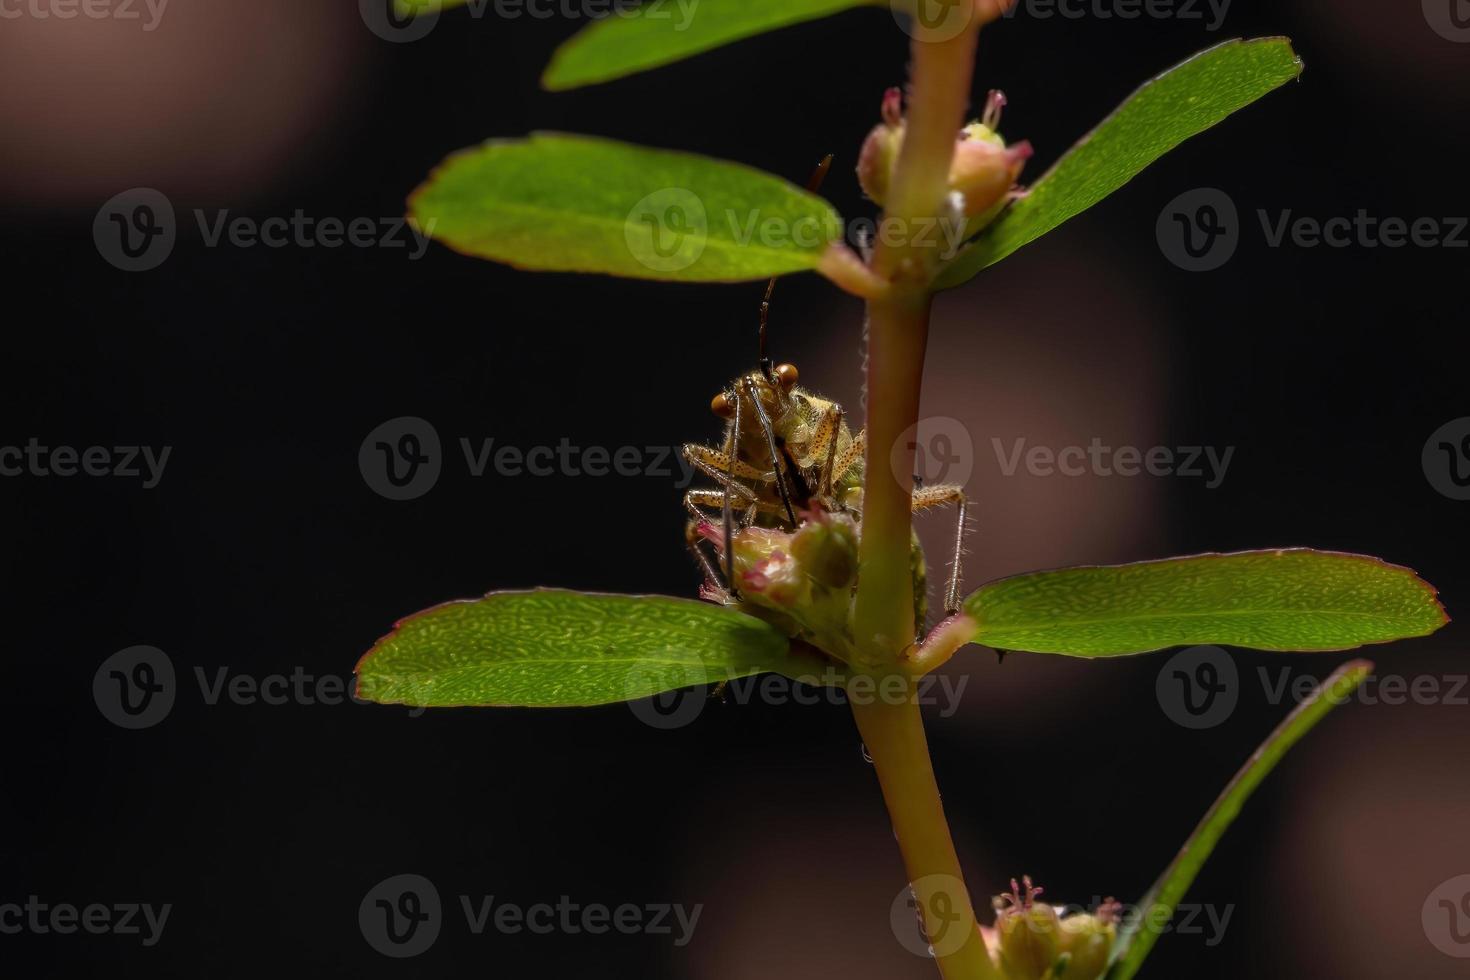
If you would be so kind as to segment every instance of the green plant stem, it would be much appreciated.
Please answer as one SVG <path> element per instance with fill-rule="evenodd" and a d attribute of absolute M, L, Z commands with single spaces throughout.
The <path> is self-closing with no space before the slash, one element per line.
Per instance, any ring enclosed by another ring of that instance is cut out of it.
<path fill-rule="evenodd" d="M 901 704 L 880 698 L 853 700 L 853 715 L 875 766 L 915 898 L 923 912 L 926 930 L 934 945 L 937 964 L 944 980 L 998 980 L 999 976 L 980 934 L 941 802 L 912 680 L 909 695 Z M 969 932 L 961 939 L 956 929 Z"/>
<path fill-rule="evenodd" d="M 911 562 L 913 441 L 906 436 L 917 422 L 932 295 L 931 283 L 938 260 L 936 252 L 901 234 L 896 241 L 881 242 L 872 259 L 873 272 L 893 285 L 883 296 L 870 302 L 868 315 L 867 442 L 859 585 L 854 614 L 854 634 L 860 665 L 881 676 L 891 670 L 915 639 Z M 906 867 L 944 980 L 990 980 L 998 975 L 981 938 L 940 799 L 911 679 L 909 697 L 899 704 L 887 699 L 852 699 L 855 719 L 875 766 Z M 944 215 L 949 195 L 948 178 L 958 132 L 968 108 L 980 19 L 978 14 L 959 36 L 939 42 L 914 38 L 905 141 L 892 180 L 885 219 L 901 229 Z M 968 931 L 953 950 L 955 927 Z"/>
<path fill-rule="evenodd" d="M 932 292 L 930 285 L 938 260 L 937 249 L 920 244 L 919 237 L 901 233 L 942 216 L 949 196 L 948 174 L 968 106 L 979 27 L 978 13 L 957 37 L 933 42 L 916 36 L 912 46 L 912 73 L 904 142 L 891 183 L 885 222 L 901 230 L 898 236 L 880 242 L 873 258 L 873 271 L 894 284 L 886 294 L 868 305 L 867 441 L 859 588 L 854 615 L 854 631 L 860 657 L 868 664 L 893 663 L 914 640 L 912 589 L 910 569 L 913 444 L 903 436 L 917 421 Z"/>

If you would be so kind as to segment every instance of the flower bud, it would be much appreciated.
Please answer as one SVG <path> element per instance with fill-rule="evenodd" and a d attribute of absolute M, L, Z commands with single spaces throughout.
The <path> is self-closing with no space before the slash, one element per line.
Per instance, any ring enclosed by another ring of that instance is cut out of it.
<path fill-rule="evenodd" d="M 1071 957 L 1065 973 L 1066 980 L 1096 980 L 1102 976 L 1107 966 L 1113 945 L 1117 938 L 1116 911 L 1120 907 L 1109 899 L 1095 914 L 1084 913 L 1069 915 L 1061 921 L 1060 945 L 1062 953 Z"/>
<path fill-rule="evenodd" d="M 962 195 L 964 215 L 969 218 L 982 217 L 979 227 L 988 222 L 1011 197 L 1024 164 L 1033 152 L 1029 142 L 1023 141 L 1010 148 L 996 130 L 1006 98 L 998 90 L 990 93 L 983 119 L 970 124 L 961 131 L 949 177 L 951 189 Z"/>
<path fill-rule="evenodd" d="M 858 167 L 859 182 L 866 195 L 881 206 L 885 203 L 890 182 L 901 150 L 904 132 L 901 89 L 891 87 L 885 94 L 882 107 L 883 122 L 871 132 L 861 151 Z"/>
<path fill-rule="evenodd" d="M 846 517 L 822 513 L 815 516 L 801 527 L 791 542 L 791 551 L 797 562 L 816 585 L 833 590 L 847 589 L 856 583 L 858 567 L 857 562 L 857 536 L 851 520 Z"/>
<path fill-rule="evenodd" d="M 990 93 L 982 119 L 966 126 L 959 133 L 949 174 L 949 188 L 960 196 L 965 217 L 978 220 L 971 225 L 972 232 L 987 224 L 1016 193 L 1016 185 L 1025 162 L 1033 153 L 1030 143 L 1023 141 L 1009 148 L 997 130 L 1006 100 L 1003 94 L 997 90 Z M 859 181 L 867 196 L 884 206 L 905 137 L 901 92 L 895 88 L 886 92 L 882 111 L 884 121 L 870 133 L 861 152 L 858 169 Z"/>
<path fill-rule="evenodd" d="M 1011 894 L 999 896 L 995 901 L 1001 966 L 1009 980 L 1042 980 L 1060 956 L 1060 919 L 1052 906 L 1034 901 L 1044 890 L 1034 886 L 1029 877 L 1024 877 L 1024 895 L 1013 878 Z"/>
<path fill-rule="evenodd" d="M 1117 903 L 1108 900 L 1093 914 L 1079 913 L 1061 917 L 1062 909 L 1037 901 L 1043 890 L 1026 877 L 1022 879 L 1024 890 L 1013 880 L 1011 894 L 998 896 L 993 903 L 998 913 L 995 930 L 984 930 L 991 952 L 1006 980 L 1100 980 L 1106 970 L 1117 932 Z"/>

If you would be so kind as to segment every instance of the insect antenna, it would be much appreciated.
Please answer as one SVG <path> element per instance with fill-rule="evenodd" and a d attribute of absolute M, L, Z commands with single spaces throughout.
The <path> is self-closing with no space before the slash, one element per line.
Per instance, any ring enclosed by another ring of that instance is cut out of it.
<path fill-rule="evenodd" d="M 767 329 L 771 298 L 778 278 L 774 276 L 768 282 L 760 308 L 758 343 L 758 365 L 761 372 L 768 382 L 774 383 L 774 378 L 772 373 L 773 363 L 767 352 Z M 808 181 L 806 189 L 813 194 L 820 188 L 831 168 L 834 158 L 834 154 L 827 154 L 819 163 Z"/>

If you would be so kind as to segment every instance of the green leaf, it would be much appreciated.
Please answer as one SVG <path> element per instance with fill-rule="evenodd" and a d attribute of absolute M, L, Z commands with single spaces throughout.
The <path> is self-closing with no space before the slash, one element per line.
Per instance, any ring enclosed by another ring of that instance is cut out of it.
<path fill-rule="evenodd" d="M 1296 549 L 1206 555 L 1113 566 L 1082 567 L 1021 575 L 987 584 L 965 600 L 964 610 L 979 624 L 975 641 L 998 649 L 1090 657 L 1135 654 L 1176 646 L 1214 644 L 1278 651 L 1332 651 L 1428 634 L 1449 622 L 1432 586 L 1419 579 L 1412 570 L 1358 555 Z"/>
<path fill-rule="evenodd" d="M 1286 38 L 1269 38 L 1247 41 L 1233 40 L 1209 49 L 1148 82 L 1067 153 L 1029 189 L 1027 196 L 1014 203 L 938 276 L 938 288 L 951 288 L 966 282 L 981 271 L 1110 195 L 1166 152 L 1301 74 L 1302 66 Z"/>
<path fill-rule="evenodd" d="M 585 28 L 557 49 L 541 81 L 548 90 L 564 90 L 604 82 L 664 65 L 743 39 L 834 14 L 850 8 L 878 4 L 884 0 L 656 0 L 651 0 L 627 14 L 616 13 Z"/>
<path fill-rule="evenodd" d="M 1105 980 L 1131 980 L 1156 943 L 1160 930 L 1144 927 L 1154 918 L 1153 910 L 1160 910 L 1159 922 L 1166 921 L 1164 910 L 1170 918 L 1205 863 L 1248 799 L 1289 750 L 1335 707 L 1341 705 L 1374 669 L 1372 663 L 1360 660 L 1348 663 L 1334 673 L 1268 737 L 1226 787 L 1175 858 L 1139 904 L 1142 911 L 1119 935 L 1112 954 L 1113 964 Z"/>
<path fill-rule="evenodd" d="M 632 700 L 671 690 L 779 670 L 797 678 L 821 673 L 821 663 L 792 654 L 787 636 L 763 621 L 712 603 L 657 596 L 626 596 L 540 590 L 494 593 L 480 599 L 446 603 L 402 620 L 357 664 L 358 696 L 371 701 L 429 707 L 474 706 L 584 706 Z"/>
<path fill-rule="evenodd" d="M 492 141 L 449 157 L 410 198 L 410 216 L 423 232 L 461 252 L 531 270 L 593 272 L 637 278 L 690 281 L 745 281 L 816 268 L 829 243 L 841 239 L 841 221 L 824 200 L 775 176 L 736 164 L 685 153 L 645 148 L 597 138 L 538 133 L 526 140 Z"/>
<path fill-rule="evenodd" d="M 489 2 L 491 0 L 393 0 L 394 11 L 397 16 L 404 18 L 416 16 L 424 16 L 476 2 L 480 3 Z"/>

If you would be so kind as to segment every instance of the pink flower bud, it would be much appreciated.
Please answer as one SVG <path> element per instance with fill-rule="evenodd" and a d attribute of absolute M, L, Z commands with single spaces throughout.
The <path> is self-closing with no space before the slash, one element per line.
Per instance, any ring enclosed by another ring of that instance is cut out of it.
<path fill-rule="evenodd" d="M 864 145 L 859 158 L 858 171 L 859 182 L 866 194 L 880 206 L 884 204 L 893 172 L 896 166 L 903 139 L 902 94 L 899 88 L 889 88 L 885 94 L 881 110 L 883 122 L 871 132 Z"/>

